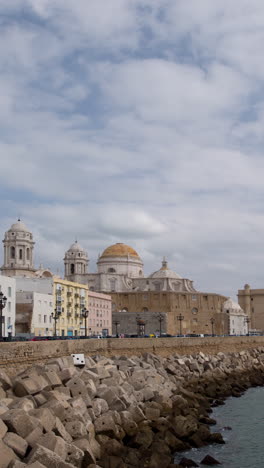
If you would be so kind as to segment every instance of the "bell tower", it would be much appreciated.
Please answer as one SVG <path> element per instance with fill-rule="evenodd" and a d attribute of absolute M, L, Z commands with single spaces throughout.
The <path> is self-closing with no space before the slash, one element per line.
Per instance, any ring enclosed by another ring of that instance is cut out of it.
<path fill-rule="evenodd" d="M 85 283 L 85 276 L 88 272 L 88 264 L 89 262 L 87 253 L 76 240 L 70 247 L 65 254 L 64 260 L 65 272 L 65 279 L 81 283 Z"/>
<path fill-rule="evenodd" d="M 3 242 L 4 246 L 4 264 L 1 268 L 2 274 L 8 276 L 34 276 L 35 271 L 34 267 L 33 258 L 34 243 L 32 234 L 21 220 L 19 218 L 5 234 Z"/>

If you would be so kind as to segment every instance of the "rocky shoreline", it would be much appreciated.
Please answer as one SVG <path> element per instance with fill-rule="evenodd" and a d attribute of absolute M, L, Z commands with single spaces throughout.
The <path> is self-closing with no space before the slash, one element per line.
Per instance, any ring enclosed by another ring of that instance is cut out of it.
<path fill-rule="evenodd" d="M 151 468 L 170 468 L 180 466 L 194 466 L 183 460 L 179 466 L 172 463 L 176 452 L 213 443 L 224 443 L 221 433 L 211 432 L 210 427 L 216 423 L 210 416 L 213 407 L 224 403 L 225 399 L 230 396 L 238 397 L 250 387 L 264 384 L 264 347 L 254 349 L 235 353 L 219 353 L 215 355 L 207 355 L 201 352 L 195 355 L 185 356 L 174 354 L 165 358 L 149 353 L 133 357 L 119 356 L 110 358 L 102 356 L 86 357 L 84 367 L 75 367 L 72 357 L 53 359 L 44 365 L 37 365 L 12 377 L 0 370 L 0 468 L 21 468 L 26 465 L 36 468 L 100 468 L 135 468 L 140 466 Z"/>

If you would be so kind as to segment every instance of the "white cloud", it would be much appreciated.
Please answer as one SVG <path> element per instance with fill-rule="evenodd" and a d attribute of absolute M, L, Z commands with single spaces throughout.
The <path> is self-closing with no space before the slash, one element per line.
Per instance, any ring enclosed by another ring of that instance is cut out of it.
<path fill-rule="evenodd" d="M 264 3 L 260 0 L 245 1 L 177 0 L 114 0 L 93 2 L 62 0 L 3 0 L 0 5 L 1 19 L 0 70 L 0 158 L 2 215 L 0 229 L 4 232 L 16 216 L 21 215 L 34 232 L 37 240 L 37 260 L 56 269 L 69 245 L 76 236 L 87 249 L 93 266 L 99 252 L 112 243 L 122 241 L 134 245 L 146 263 L 146 271 L 157 270 L 163 255 L 167 256 L 171 267 L 182 275 L 194 279 L 198 288 L 234 295 L 237 288 L 248 282 L 262 287 L 263 191 L 263 63 L 262 56 Z"/>

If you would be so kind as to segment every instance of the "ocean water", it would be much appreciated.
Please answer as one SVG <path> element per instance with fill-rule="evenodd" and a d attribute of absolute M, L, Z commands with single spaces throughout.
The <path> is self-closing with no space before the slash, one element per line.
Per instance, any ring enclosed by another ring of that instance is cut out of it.
<path fill-rule="evenodd" d="M 217 420 L 217 426 L 211 426 L 211 432 L 221 432 L 226 443 L 225 445 L 210 445 L 198 449 L 194 449 L 175 455 L 175 464 L 184 456 L 192 459 L 198 463 L 208 454 L 212 456 L 222 464 L 220 465 L 213 465 L 225 468 L 264 468 L 264 387 L 251 388 L 240 398 L 232 398 L 227 399 L 224 406 L 217 407 L 210 416 Z M 227 430 L 223 428 L 230 426 L 233 430 Z"/>

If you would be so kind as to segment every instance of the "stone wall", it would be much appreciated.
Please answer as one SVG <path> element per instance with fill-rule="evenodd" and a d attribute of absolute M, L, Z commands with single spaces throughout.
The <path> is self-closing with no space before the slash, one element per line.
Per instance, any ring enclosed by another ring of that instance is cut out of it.
<path fill-rule="evenodd" d="M 4 369 L 11 374 L 37 363 L 44 363 L 50 358 L 66 356 L 75 353 L 83 353 L 87 356 L 90 355 L 101 354 L 105 356 L 124 355 L 128 356 L 137 355 L 148 352 L 163 356 L 168 356 L 175 353 L 182 355 L 188 355 L 197 353 L 201 351 L 208 354 L 215 354 L 219 352 L 237 352 L 243 350 L 255 348 L 258 346 L 264 346 L 264 336 L 252 336 L 248 337 L 229 337 L 183 338 L 150 338 L 128 339 L 98 339 L 76 340 L 55 341 L 0 343 L 0 368 Z"/>

